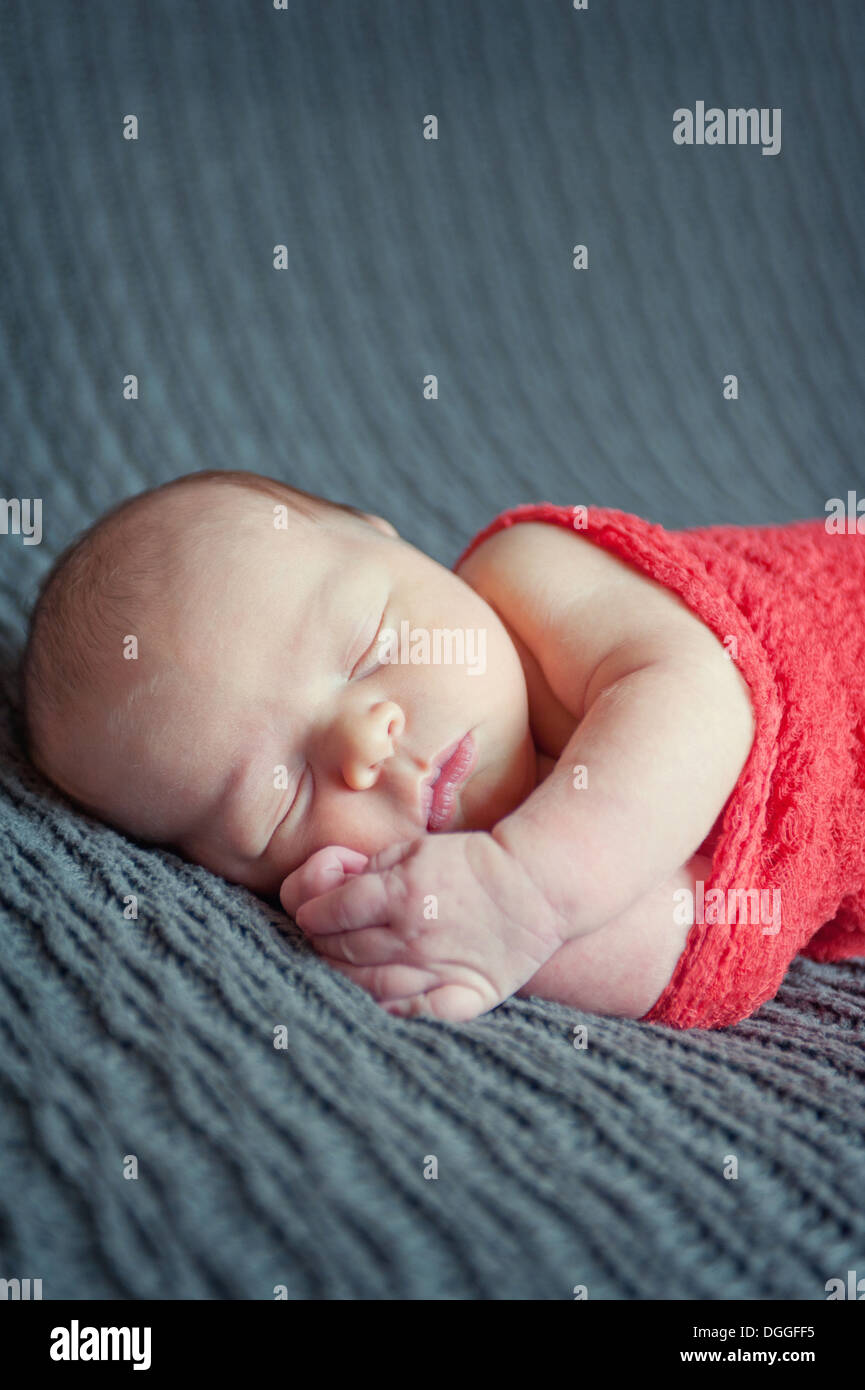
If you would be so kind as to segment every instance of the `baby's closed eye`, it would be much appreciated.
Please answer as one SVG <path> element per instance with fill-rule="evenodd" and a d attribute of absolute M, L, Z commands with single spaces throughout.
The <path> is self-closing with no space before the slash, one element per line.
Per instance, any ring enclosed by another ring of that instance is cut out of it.
<path fill-rule="evenodd" d="M 368 674 L 373 670 L 377 669 L 381 663 L 381 658 L 379 646 L 379 638 L 382 633 L 384 625 L 384 612 L 380 617 L 373 637 L 350 672 L 350 679 L 354 678 L 359 670 L 364 670 L 364 674 Z M 367 659 L 372 653 L 375 658 L 370 664 Z"/>

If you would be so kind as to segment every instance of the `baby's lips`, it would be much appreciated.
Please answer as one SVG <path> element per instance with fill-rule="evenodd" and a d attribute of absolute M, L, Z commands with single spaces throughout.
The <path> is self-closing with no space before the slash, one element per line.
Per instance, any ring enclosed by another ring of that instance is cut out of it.
<path fill-rule="evenodd" d="M 279 895 L 281 904 L 288 915 L 293 917 L 302 904 L 339 886 L 351 875 L 363 872 L 370 859 L 367 855 L 343 846 L 329 845 L 316 851 L 284 880 Z"/>

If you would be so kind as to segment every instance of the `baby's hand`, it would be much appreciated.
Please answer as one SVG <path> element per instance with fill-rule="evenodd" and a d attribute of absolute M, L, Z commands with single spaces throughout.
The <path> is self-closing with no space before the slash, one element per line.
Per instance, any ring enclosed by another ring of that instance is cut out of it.
<path fill-rule="evenodd" d="M 394 845 L 371 858 L 335 845 L 321 850 L 285 880 L 280 895 L 283 906 L 332 966 L 369 991 L 389 1012 L 405 1016 L 426 1015 L 453 1022 L 466 1021 L 495 1007 L 529 980 L 563 942 L 560 920 L 517 860 L 485 831 L 427 836 Z"/>

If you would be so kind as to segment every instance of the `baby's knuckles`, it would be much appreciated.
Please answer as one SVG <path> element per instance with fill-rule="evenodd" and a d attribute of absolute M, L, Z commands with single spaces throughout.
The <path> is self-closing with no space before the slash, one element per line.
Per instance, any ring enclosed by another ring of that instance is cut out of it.
<path fill-rule="evenodd" d="M 423 939 L 436 936 L 441 926 L 441 903 L 444 898 L 449 903 L 464 902 L 471 876 L 464 842 L 472 837 L 465 834 L 433 836 L 429 834 L 412 842 L 400 862 L 383 871 L 390 912 L 390 925 L 401 940 L 419 949 L 419 959 L 423 953 Z M 369 870 L 375 872 L 378 867 L 374 859 L 370 862 Z"/>

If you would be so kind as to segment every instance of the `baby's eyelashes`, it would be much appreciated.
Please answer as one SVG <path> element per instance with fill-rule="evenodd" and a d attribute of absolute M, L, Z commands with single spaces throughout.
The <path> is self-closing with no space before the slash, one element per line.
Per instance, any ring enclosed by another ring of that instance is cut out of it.
<path fill-rule="evenodd" d="M 282 831 L 290 817 L 295 813 L 300 801 L 302 789 L 306 781 L 311 781 L 313 774 L 307 764 L 302 770 L 296 784 L 296 789 L 288 805 L 275 826 L 263 853 L 267 853 L 271 847 L 277 835 Z M 287 776 L 285 765 L 277 765 L 277 771 Z M 311 795 L 305 799 L 308 806 L 311 799 Z"/>
<path fill-rule="evenodd" d="M 350 673 L 350 679 L 354 679 L 358 672 L 368 665 L 368 669 L 364 670 L 364 674 L 368 674 L 379 667 L 380 663 L 378 652 L 378 642 L 384 620 L 384 613 L 382 615 L 372 640 Z M 373 652 L 373 661 L 368 664 L 368 659 Z"/>

